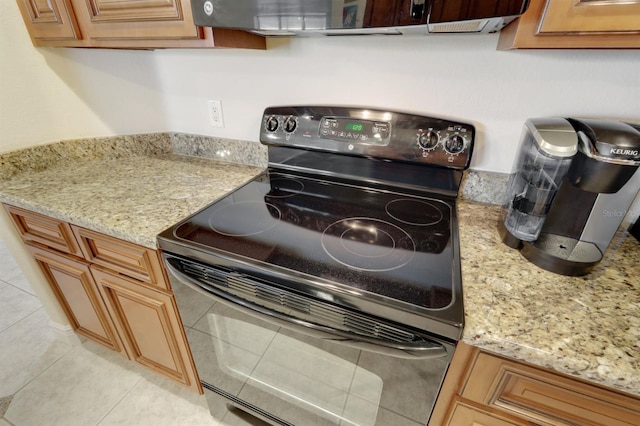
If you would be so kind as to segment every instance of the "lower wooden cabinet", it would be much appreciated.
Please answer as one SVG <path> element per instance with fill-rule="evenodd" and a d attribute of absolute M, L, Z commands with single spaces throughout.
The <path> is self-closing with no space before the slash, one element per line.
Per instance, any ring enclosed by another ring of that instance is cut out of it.
<path fill-rule="evenodd" d="M 122 345 L 110 317 L 107 313 L 105 305 L 90 271 L 88 262 L 33 245 L 27 244 L 27 248 L 33 255 L 75 331 L 85 337 L 102 344 L 109 348 L 119 352 L 123 350 Z"/>
<path fill-rule="evenodd" d="M 99 265 L 107 269 L 149 284 L 156 288 L 169 290 L 170 287 L 165 279 L 160 257 L 156 251 L 125 241 L 83 228 L 73 226 L 72 231 L 76 238 L 84 258 L 92 264 Z"/>
<path fill-rule="evenodd" d="M 486 407 L 461 398 L 455 398 L 451 406 L 451 411 L 447 421 L 449 425 L 495 426 L 520 426 L 531 425 L 531 423 L 521 421 L 515 418 L 511 418 L 503 413 L 489 411 Z"/>
<path fill-rule="evenodd" d="M 9 205 L 3 205 L 28 249 L 34 257 L 73 328 L 78 334 L 99 343 L 156 372 L 196 391 L 202 393 L 201 387 L 171 287 L 163 269 L 158 251 L 69 224 L 63 221 Z"/>
<path fill-rule="evenodd" d="M 70 254 L 75 256 L 82 257 L 83 255 L 70 225 L 62 221 L 28 211 L 14 206 L 4 205 L 4 207 L 10 217 L 23 241 L 37 243 L 50 247 L 58 251 Z"/>
<path fill-rule="evenodd" d="M 186 363 L 191 357 L 187 346 L 181 321 L 177 314 L 177 307 L 173 296 L 150 288 L 132 279 L 108 271 L 92 265 L 91 270 L 110 315 L 121 338 L 126 352 L 131 359 L 161 374 L 171 378 L 197 390 L 199 386 L 197 378 L 193 372 L 193 368 Z"/>
<path fill-rule="evenodd" d="M 538 367 L 525 364 L 484 352 L 460 342 L 444 383 L 429 425 L 469 426 L 474 425 L 554 425 L 635 426 L 640 425 L 640 398 L 601 387 Z"/>

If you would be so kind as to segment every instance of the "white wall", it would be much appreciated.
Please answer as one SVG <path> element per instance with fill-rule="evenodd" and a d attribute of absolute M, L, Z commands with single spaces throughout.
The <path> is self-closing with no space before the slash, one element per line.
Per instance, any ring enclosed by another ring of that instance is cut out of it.
<path fill-rule="evenodd" d="M 65 139 L 166 130 L 162 90 L 154 77 L 155 63 L 155 53 L 150 51 L 125 51 L 49 48 L 33 48 L 15 1 L 1 1 L 0 6 L 0 152 Z"/>
<path fill-rule="evenodd" d="M 374 106 L 454 117 L 474 122 L 479 130 L 472 168 L 480 170 L 509 172 L 524 119 L 529 117 L 549 115 L 572 116 L 601 116 L 640 121 L 640 51 L 496 51 L 497 35 L 437 35 L 422 37 L 373 36 L 270 40 L 268 51 L 224 50 L 177 50 L 136 51 L 45 48 L 34 49 L 31 45 L 14 2 L 1 2 L 0 7 L 0 97 L 0 151 L 67 138 L 169 130 L 257 141 L 259 121 L 264 107 L 275 104 L 306 103 L 343 104 Z M 226 127 L 221 129 L 209 127 L 205 104 L 208 99 L 221 99 Z"/>
<path fill-rule="evenodd" d="M 549 115 L 572 116 L 606 116 L 640 121 L 640 53 L 636 51 L 496 51 L 497 35 L 481 35 L 435 36 L 425 37 L 374 36 L 341 38 L 294 39 L 272 43 L 268 52 L 215 51 L 207 52 L 170 50 L 157 52 L 158 72 L 173 130 L 256 140 L 261 112 L 266 105 L 296 103 L 359 104 L 456 117 L 474 122 L 479 130 L 478 145 L 472 167 L 480 170 L 509 171 L 524 120 L 529 117 Z M 227 128 L 219 130 L 209 127 L 205 107 L 206 99 L 222 99 Z"/>

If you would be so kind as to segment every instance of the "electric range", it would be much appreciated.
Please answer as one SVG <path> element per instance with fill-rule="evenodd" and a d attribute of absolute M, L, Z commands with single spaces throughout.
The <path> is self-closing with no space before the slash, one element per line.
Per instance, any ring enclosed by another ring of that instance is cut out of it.
<path fill-rule="evenodd" d="M 469 166 L 476 130 L 471 124 L 449 119 L 368 108 L 320 106 L 267 107 L 261 124 L 260 141 L 268 146 L 269 166 L 266 171 L 248 183 L 161 234 L 159 238 L 160 247 L 167 252 L 183 255 L 205 264 L 218 264 L 273 286 L 351 311 L 360 312 L 455 341 L 461 338 L 464 320 L 456 203 L 463 172 Z"/>

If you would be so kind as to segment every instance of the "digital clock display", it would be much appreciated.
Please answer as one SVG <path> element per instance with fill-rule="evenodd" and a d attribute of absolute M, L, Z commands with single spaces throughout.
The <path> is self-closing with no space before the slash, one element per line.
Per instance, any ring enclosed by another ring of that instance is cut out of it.
<path fill-rule="evenodd" d="M 347 122 L 345 126 L 345 130 L 352 131 L 361 131 L 365 128 L 364 127 L 362 123 L 351 123 Z"/>
<path fill-rule="evenodd" d="M 361 120 L 352 118 L 334 117 L 323 117 L 321 121 L 319 130 L 320 136 L 324 139 L 329 139 L 346 142 L 370 145 L 386 145 L 390 137 L 391 125 L 389 122 L 381 121 Z"/>

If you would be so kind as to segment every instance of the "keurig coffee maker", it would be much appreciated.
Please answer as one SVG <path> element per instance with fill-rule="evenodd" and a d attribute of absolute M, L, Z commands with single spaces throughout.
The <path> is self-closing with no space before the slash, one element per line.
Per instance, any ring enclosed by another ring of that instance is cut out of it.
<path fill-rule="evenodd" d="M 636 172 L 640 164 L 640 126 L 609 120 L 587 119 L 542 118 L 526 120 L 517 157 L 508 184 L 504 204 L 501 211 L 498 227 L 502 240 L 511 247 L 519 249 L 525 258 L 544 269 L 564 275 L 583 275 L 589 272 L 602 258 L 640 188 L 640 172 Z"/>

